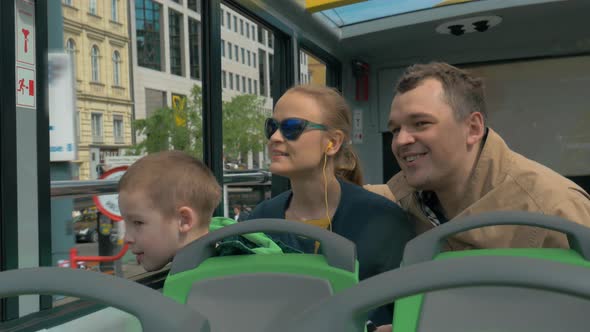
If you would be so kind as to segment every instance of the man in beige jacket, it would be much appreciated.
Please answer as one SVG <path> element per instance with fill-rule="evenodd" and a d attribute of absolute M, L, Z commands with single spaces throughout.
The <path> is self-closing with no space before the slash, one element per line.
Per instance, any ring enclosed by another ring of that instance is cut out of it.
<path fill-rule="evenodd" d="M 393 134 L 392 151 L 402 170 L 385 185 L 367 185 L 367 189 L 383 195 L 397 202 L 413 217 L 418 234 L 456 218 L 488 211 L 513 210 L 527 211 L 559 216 L 590 227 L 590 196 L 579 186 L 548 168 L 512 151 L 497 133 L 485 125 L 486 113 L 483 84 L 480 79 L 473 77 L 467 72 L 444 63 L 432 63 L 423 65 L 415 65 L 408 68 L 398 83 L 389 118 L 389 128 Z M 567 240 L 563 234 L 538 228 L 522 226 L 491 226 L 462 233 L 448 240 L 447 249 L 458 250 L 473 248 L 542 247 L 567 247 Z"/>
<path fill-rule="evenodd" d="M 367 185 L 366 188 L 391 199 L 401 205 L 415 221 L 417 235 L 455 218 L 489 211 L 514 210 L 527 211 L 559 216 L 590 227 L 590 196 L 582 188 L 548 168 L 512 151 L 495 131 L 485 126 L 486 108 L 482 81 L 464 71 L 444 63 L 410 66 L 399 80 L 391 109 L 388 126 L 393 135 L 392 150 L 402 170 L 384 185 Z M 539 228 L 523 226 L 490 226 L 461 233 L 447 240 L 447 250 L 461 250 L 473 248 L 547 247 L 568 247 L 567 239 L 564 234 Z M 378 327 L 377 332 L 392 331 L 391 324 Z"/>

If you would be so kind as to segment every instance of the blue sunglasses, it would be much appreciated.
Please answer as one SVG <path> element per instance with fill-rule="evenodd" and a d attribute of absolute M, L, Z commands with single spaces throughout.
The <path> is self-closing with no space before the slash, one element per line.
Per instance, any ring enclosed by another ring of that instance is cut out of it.
<path fill-rule="evenodd" d="M 304 119 L 296 118 L 287 118 L 280 122 L 275 119 L 271 118 L 267 118 L 265 122 L 265 135 L 267 139 L 270 139 L 274 133 L 279 129 L 282 135 L 282 136 L 289 140 L 293 141 L 298 139 L 303 132 L 307 130 L 319 130 L 326 131 L 328 128 L 324 125 L 312 122 Z"/>

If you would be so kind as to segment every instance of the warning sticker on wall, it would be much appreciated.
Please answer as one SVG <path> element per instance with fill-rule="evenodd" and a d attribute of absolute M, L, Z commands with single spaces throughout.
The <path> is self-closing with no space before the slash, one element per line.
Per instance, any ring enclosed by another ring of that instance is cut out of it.
<path fill-rule="evenodd" d="M 34 1 L 30 0 L 17 0 L 15 3 L 15 70 L 16 80 L 15 84 L 16 106 L 28 109 L 36 109 L 36 57 L 35 40 L 36 36 L 35 27 L 35 16 Z"/>
<path fill-rule="evenodd" d="M 18 66 L 17 65 L 16 76 L 16 86 L 17 106 L 28 108 L 35 109 L 36 105 L 35 78 L 35 70 Z"/>
<path fill-rule="evenodd" d="M 352 140 L 354 144 L 362 144 L 363 142 L 363 123 L 362 110 L 355 110 L 353 113 L 353 126 L 352 130 L 353 134 Z"/>

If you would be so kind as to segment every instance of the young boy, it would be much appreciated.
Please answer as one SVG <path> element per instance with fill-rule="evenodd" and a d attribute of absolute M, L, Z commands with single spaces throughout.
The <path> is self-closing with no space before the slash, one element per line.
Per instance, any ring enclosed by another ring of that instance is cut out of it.
<path fill-rule="evenodd" d="M 154 271 L 162 268 L 173 259 L 175 255 L 181 248 L 205 235 L 212 230 L 235 223 L 232 219 L 220 217 L 211 218 L 221 199 L 221 188 L 210 170 L 200 161 L 182 152 L 176 151 L 166 151 L 148 155 L 140 159 L 131 166 L 119 181 L 119 200 L 120 210 L 125 222 L 125 242 L 129 244 L 130 250 L 136 255 L 138 263 L 147 271 Z M 260 233 L 246 235 L 223 241 L 217 248 L 219 255 L 251 253 L 282 253 L 281 249 L 267 237 Z"/>

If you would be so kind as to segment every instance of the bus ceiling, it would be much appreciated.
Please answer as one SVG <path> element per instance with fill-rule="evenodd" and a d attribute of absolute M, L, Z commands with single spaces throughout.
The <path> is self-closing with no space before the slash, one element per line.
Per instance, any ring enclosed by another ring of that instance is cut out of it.
<path fill-rule="evenodd" d="M 467 1 L 457 0 L 446 1 L 436 0 L 405 1 L 375 0 L 358 1 L 302 0 L 277 1 L 262 0 L 261 6 L 292 26 L 298 35 L 305 37 L 341 58 L 361 58 L 373 64 L 383 62 L 404 64 L 434 59 L 455 63 L 466 63 L 534 57 L 578 54 L 590 51 L 590 31 L 587 27 L 586 13 L 590 12 L 590 2 L 583 0 L 564 1 L 560 0 L 530 0 L 514 1 L 492 0 Z M 318 6 L 338 6 L 317 11 Z M 310 10 L 305 6 L 318 5 Z"/>

